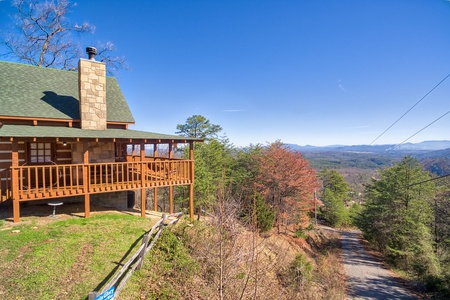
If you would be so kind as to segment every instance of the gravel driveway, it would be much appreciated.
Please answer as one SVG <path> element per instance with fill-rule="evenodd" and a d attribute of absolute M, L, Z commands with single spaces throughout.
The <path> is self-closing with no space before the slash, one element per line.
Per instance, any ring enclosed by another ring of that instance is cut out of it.
<path fill-rule="evenodd" d="M 411 295 L 383 265 L 383 264 L 365 250 L 360 243 L 360 237 L 361 231 L 341 231 L 342 239 L 342 248 L 343 262 L 347 278 L 347 299 L 418 299 Z"/>

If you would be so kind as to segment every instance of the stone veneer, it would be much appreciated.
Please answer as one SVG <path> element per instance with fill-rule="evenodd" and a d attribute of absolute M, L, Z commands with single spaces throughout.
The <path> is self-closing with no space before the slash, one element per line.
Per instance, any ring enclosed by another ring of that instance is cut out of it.
<path fill-rule="evenodd" d="M 116 209 L 124 210 L 133 208 L 134 204 L 134 199 L 130 199 L 130 191 L 115 191 L 117 192 L 107 193 L 91 194 L 90 199 L 91 205 L 95 205 L 100 206 L 118 208 Z M 84 203 L 84 196 L 74 196 L 72 197 L 57 198 L 40 200 L 24 202 L 20 205 L 42 205 L 47 204 L 50 202 L 61 202 L 65 204 L 74 203 Z M 50 207 L 48 211 L 51 211 Z M 56 211 L 58 212 L 58 208 Z"/>
<path fill-rule="evenodd" d="M 81 129 L 102 130 L 107 130 L 106 115 L 106 68 L 105 63 L 92 60 L 80 59 L 79 64 L 79 90 Z"/>
<path fill-rule="evenodd" d="M 83 164 L 83 157 L 84 149 L 85 145 L 89 148 L 89 163 L 96 163 L 115 162 L 115 147 L 113 142 L 91 142 L 83 143 L 72 143 L 72 162 L 75 164 Z"/>

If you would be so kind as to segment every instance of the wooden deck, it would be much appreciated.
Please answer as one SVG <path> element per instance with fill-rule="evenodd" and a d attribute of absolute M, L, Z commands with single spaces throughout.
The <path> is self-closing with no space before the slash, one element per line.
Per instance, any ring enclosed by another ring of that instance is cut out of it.
<path fill-rule="evenodd" d="M 120 191 L 144 188 L 160 187 L 180 185 L 187 185 L 192 183 L 191 168 L 192 160 L 159 160 L 155 161 L 109 163 L 58 165 L 24 166 L 11 167 L 11 178 L 9 183 L 6 177 L 0 186 L 0 194 L 4 200 L 12 196 L 19 201 L 28 201 L 81 195 L 88 194 Z"/>

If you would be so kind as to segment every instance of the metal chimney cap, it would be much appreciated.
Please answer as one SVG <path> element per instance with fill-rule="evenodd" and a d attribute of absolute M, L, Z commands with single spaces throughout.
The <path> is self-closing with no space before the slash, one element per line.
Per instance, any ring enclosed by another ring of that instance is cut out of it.
<path fill-rule="evenodd" d="M 95 60 L 95 56 L 97 53 L 97 49 L 94 47 L 87 47 L 86 50 L 86 52 L 88 55 L 89 60 Z"/>

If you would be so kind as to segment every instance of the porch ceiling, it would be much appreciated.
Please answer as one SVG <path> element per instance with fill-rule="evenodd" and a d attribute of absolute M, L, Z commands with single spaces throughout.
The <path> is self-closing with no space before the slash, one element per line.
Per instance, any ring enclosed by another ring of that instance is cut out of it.
<path fill-rule="evenodd" d="M 89 130 L 70 127 L 46 126 L 39 126 L 17 125 L 5 124 L 0 127 L 0 140 L 10 140 L 41 139 L 49 138 L 52 139 L 58 139 L 61 141 L 68 140 L 95 140 L 99 139 L 103 140 L 107 139 L 114 140 L 120 140 L 128 142 L 166 143 L 172 141 L 176 143 L 184 143 L 192 141 L 202 142 L 202 139 L 190 138 L 174 135 L 161 134 L 149 132 L 126 129 Z"/>

